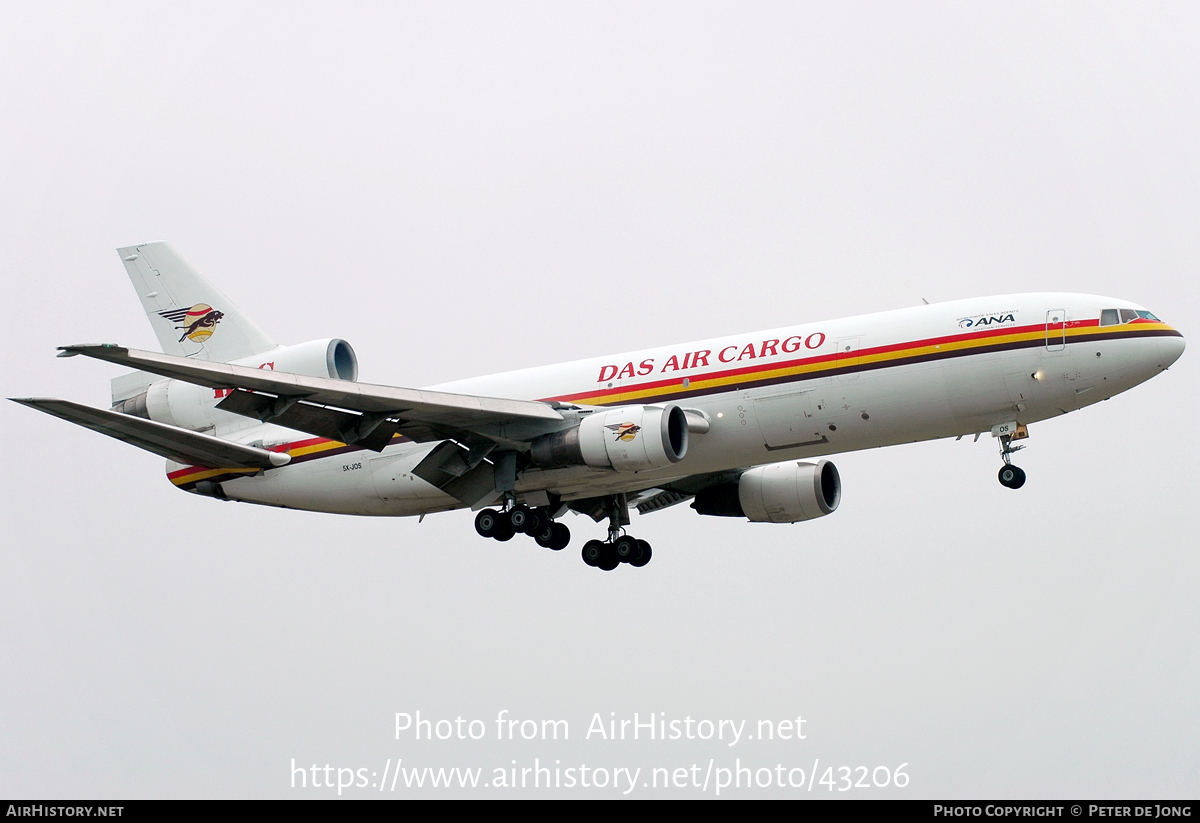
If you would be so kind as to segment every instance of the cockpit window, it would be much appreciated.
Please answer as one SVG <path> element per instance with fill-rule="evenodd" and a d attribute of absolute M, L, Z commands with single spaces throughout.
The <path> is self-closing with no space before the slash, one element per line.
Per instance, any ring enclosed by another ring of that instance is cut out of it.
<path fill-rule="evenodd" d="M 1138 315 L 1135 310 L 1125 309 L 1120 309 L 1120 315 L 1121 323 L 1129 323 L 1138 318 Z"/>
<path fill-rule="evenodd" d="M 1136 315 L 1140 318 L 1158 322 L 1162 322 L 1149 311 L 1139 310 Z"/>
<path fill-rule="evenodd" d="M 1118 311 L 1115 309 L 1106 309 L 1101 312 L 1100 326 L 1104 326 L 1115 325 L 1119 323 L 1118 316 Z"/>

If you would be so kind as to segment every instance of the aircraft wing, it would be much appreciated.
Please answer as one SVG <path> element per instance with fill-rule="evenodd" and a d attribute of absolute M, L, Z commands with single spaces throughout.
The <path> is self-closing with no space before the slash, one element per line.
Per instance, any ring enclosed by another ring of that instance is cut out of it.
<path fill-rule="evenodd" d="M 536 430 L 549 430 L 564 417 L 548 403 L 435 392 L 306 376 L 138 350 L 112 345 L 78 345 L 61 347 L 60 357 L 83 355 L 194 384 L 233 391 L 217 408 L 380 451 L 396 432 L 421 442 L 453 438 L 471 441 L 505 439 L 507 428 L 531 423 Z"/>
<path fill-rule="evenodd" d="M 109 436 L 180 463 L 235 468 L 268 468 L 284 465 L 290 461 L 290 455 L 247 446 L 204 434 L 188 431 L 164 424 L 115 412 L 98 409 L 68 401 L 48 398 L 11 398 L 17 402 Z"/>

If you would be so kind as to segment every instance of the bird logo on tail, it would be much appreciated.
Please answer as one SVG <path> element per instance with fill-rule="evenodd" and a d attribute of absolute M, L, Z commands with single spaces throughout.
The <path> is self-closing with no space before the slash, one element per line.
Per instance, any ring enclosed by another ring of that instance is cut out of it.
<path fill-rule="evenodd" d="M 204 303 L 194 305 L 188 309 L 175 309 L 159 312 L 160 316 L 173 322 L 184 324 L 174 326 L 177 330 L 182 329 L 183 333 L 179 339 L 179 343 L 186 339 L 198 343 L 202 343 L 212 335 L 217 325 L 224 316 L 223 312 L 216 310 Z"/>

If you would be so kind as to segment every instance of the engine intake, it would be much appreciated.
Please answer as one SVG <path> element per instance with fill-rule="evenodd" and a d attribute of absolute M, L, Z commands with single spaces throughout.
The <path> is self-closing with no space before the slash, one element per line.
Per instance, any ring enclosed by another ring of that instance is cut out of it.
<path fill-rule="evenodd" d="M 358 364 L 354 350 L 347 341 L 335 338 L 310 341 L 292 346 L 284 347 L 231 362 L 236 365 L 273 369 L 277 371 L 308 376 L 353 381 L 357 380 Z"/>
<path fill-rule="evenodd" d="M 703 490 L 697 494 L 692 506 L 699 514 L 717 516 L 743 516 L 754 522 L 793 523 L 822 517 L 835 511 L 840 503 L 841 491 L 840 477 L 834 464 L 826 459 L 816 463 L 788 462 L 756 467 L 744 472 L 736 482 L 723 484 Z"/>

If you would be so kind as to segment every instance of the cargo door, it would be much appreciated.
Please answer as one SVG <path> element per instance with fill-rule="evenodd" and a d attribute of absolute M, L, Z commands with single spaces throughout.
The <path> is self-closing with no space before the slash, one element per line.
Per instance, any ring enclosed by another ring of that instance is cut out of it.
<path fill-rule="evenodd" d="M 755 400 L 755 411 L 766 448 L 771 451 L 827 442 L 817 429 L 812 406 L 815 392 L 810 390 Z"/>

